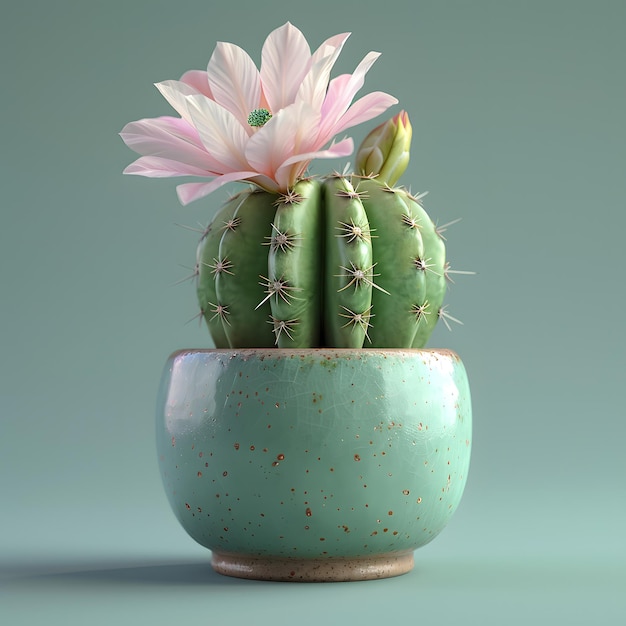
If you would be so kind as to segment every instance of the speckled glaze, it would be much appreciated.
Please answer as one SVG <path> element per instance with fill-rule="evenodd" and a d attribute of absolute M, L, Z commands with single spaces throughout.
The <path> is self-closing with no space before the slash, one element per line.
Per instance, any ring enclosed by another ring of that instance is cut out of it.
<path fill-rule="evenodd" d="M 460 501 L 468 472 L 471 443 L 471 403 L 465 368 L 456 354 L 441 350 L 244 349 L 240 350 L 186 350 L 173 353 L 166 365 L 160 388 L 157 415 L 157 445 L 162 478 L 172 509 L 190 537 L 211 550 L 214 570 L 230 576 L 272 580 L 324 581 L 382 578 L 405 573 L 413 567 L 413 551 L 433 539 L 442 530 Z"/>

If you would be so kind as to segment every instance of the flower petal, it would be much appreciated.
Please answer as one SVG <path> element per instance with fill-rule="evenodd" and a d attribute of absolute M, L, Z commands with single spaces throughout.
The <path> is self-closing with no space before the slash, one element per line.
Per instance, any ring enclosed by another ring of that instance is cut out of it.
<path fill-rule="evenodd" d="M 328 87 L 330 79 L 330 73 L 350 33 L 344 33 L 333 37 L 324 42 L 313 55 L 311 59 L 311 66 L 300 86 L 296 95 L 296 100 L 303 100 L 307 102 L 317 111 L 321 111 Z"/>
<path fill-rule="evenodd" d="M 286 24 L 270 33 L 265 42 L 262 51 L 262 60 L 260 74 L 263 91 L 271 112 L 277 112 L 293 102 L 299 87 L 309 69 L 311 61 L 311 52 L 306 39 L 300 30 L 288 22 Z"/>
<path fill-rule="evenodd" d="M 208 81 L 207 72 L 202 70 L 189 70 L 182 75 L 180 81 L 194 88 L 198 92 L 214 100 Z"/>
<path fill-rule="evenodd" d="M 396 98 L 383 92 L 372 92 L 357 100 L 340 119 L 332 130 L 332 136 L 356 125 L 370 120 L 384 112 L 390 107 L 398 103 Z"/>
<path fill-rule="evenodd" d="M 354 146 L 352 138 L 345 138 L 339 142 L 330 146 L 324 150 L 320 150 L 294 155 L 284 161 L 276 172 L 275 179 L 282 189 L 286 189 L 290 188 L 294 185 L 298 178 L 302 176 L 311 160 L 322 158 L 336 158 L 348 156 L 354 151 Z"/>
<path fill-rule="evenodd" d="M 344 96 L 348 102 L 351 102 L 355 95 L 363 87 L 365 76 L 376 60 L 380 57 L 380 53 L 372 51 L 370 51 L 359 64 L 350 78 L 346 86 L 346 92 Z"/>
<path fill-rule="evenodd" d="M 380 92 L 376 98 L 371 99 L 371 103 L 376 106 L 376 112 L 369 116 L 358 117 L 366 112 L 355 109 L 353 117 L 360 121 L 352 122 L 342 119 L 348 109 L 353 98 L 365 82 L 365 76 L 376 60 L 381 55 L 377 52 L 369 52 L 359 64 L 353 74 L 344 74 L 333 79 L 328 86 L 328 91 L 322 109 L 322 121 L 320 125 L 320 142 L 324 143 L 345 129 L 375 117 L 397 102 L 396 98 Z"/>
<path fill-rule="evenodd" d="M 346 111 L 351 99 L 345 105 L 345 99 L 344 95 L 351 78 L 351 74 L 343 74 L 334 78 L 330 81 L 324 103 L 322 109 L 322 113 L 325 118 L 332 119 L 334 123 L 339 116 L 338 110 L 343 106 Z"/>
<path fill-rule="evenodd" d="M 144 156 L 158 156 L 196 167 L 202 168 L 206 171 L 213 171 L 220 165 L 206 151 L 196 130 L 185 121 L 179 118 L 168 117 L 150 118 L 129 123 L 121 130 L 120 135 L 127 146 L 136 152 Z"/>
<path fill-rule="evenodd" d="M 193 125 L 197 130 L 203 144 L 214 159 L 223 165 L 222 173 L 250 169 L 245 157 L 245 149 L 248 138 L 247 133 L 233 114 L 215 102 L 201 95 L 192 95 L 187 97 L 187 102 Z"/>
<path fill-rule="evenodd" d="M 191 125 L 193 125 L 188 109 L 188 104 L 185 98 L 190 95 L 198 94 L 195 88 L 189 84 L 181 81 L 172 80 L 169 80 L 154 84 L 168 102 L 179 114 L 183 119 Z"/>
<path fill-rule="evenodd" d="M 241 181 L 239 182 L 250 181 L 270 191 L 277 191 L 274 181 L 269 180 L 255 172 L 243 172 L 234 172 L 216 177 L 211 182 L 184 183 L 177 187 L 177 194 L 182 205 L 186 205 L 191 202 L 206 196 L 227 183 Z"/>
<path fill-rule="evenodd" d="M 365 81 L 365 76 L 376 60 L 381 55 L 377 52 L 369 52 L 359 64 L 353 74 L 344 74 L 333 79 L 328 86 L 328 90 L 322 111 L 325 122 L 333 124 L 347 111 L 349 106 L 357 92 L 363 85 Z"/>
<path fill-rule="evenodd" d="M 307 73 L 296 95 L 296 101 L 306 101 L 315 111 L 321 111 L 327 91 L 330 78 L 330 73 L 340 51 L 336 50 L 335 52 L 324 57 L 315 63 Z"/>
<path fill-rule="evenodd" d="M 219 42 L 212 55 L 207 68 L 207 76 L 211 92 L 215 101 L 234 115 L 243 127 L 246 127 L 249 113 L 259 107 L 261 92 L 261 83 L 259 73 L 253 61 L 245 51 L 234 44 Z"/>
<path fill-rule="evenodd" d="M 207 176 L 207 170 L 165 158 L 154 156 L 142 156 L 124 169 L 123 174 L 139 175 L 148 177 L 157 178 L 184 176 Z"/>
<path fill-rule="evenodd" d="M 321 44 L 317 50 L 313 54 L 311 60 L 311 66 L 323 58 L 332 54 L 336 49 L 340 52 L 351 33 L 347 32 L 346 33 L 338 34 L 329 38 Z"/>

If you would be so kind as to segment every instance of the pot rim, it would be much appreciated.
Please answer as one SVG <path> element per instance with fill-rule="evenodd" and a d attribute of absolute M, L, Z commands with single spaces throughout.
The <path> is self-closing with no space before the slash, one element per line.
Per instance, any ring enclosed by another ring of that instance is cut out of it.
<path fill-rule="evenodd" d="M 455 351 L 445 348 L 337 348 L 331 347 L 309 348 L 264 348 L 186 348 L 178 349 L 171 353 L 170 358 L 173 358 L 188 354 L 215 354 L 230 355 L 234 357 L 241 356 L 242 358 L 253 357 L 261 355 L 265 358 L 272 358 L 290 356 L 304 356 L 326 354 L 328 359 L 334 357 L 340 358 L 349 356 L 357 358 L 361 355 L 374 355 L 383 354 L 415 356 L 421 354 L 438 355 L 460 361 L 460 357 Z"/>

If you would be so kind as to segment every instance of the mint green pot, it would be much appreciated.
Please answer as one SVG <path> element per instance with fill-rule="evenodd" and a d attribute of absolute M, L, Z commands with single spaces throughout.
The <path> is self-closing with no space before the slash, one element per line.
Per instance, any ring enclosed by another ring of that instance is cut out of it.
<path fill-rule="evenodd" d="M 243 349 L 239 350 L 185 350 L 174 353 L 167 361 L 160 388 L 157 415 L 157 445 L 161 475 L 172 509 L 185 530 L 195 540 L 212 551 L 212 567 L 222 574 L 255 579 L 316 581 L 377 579 L 405 573 L 413 567 L 413 551 L 432 540 L 444 527 L 460 501 L 468 473 L 471 443 L 471 399 L 465 369 L 457 354 L 445 350 Z"/>

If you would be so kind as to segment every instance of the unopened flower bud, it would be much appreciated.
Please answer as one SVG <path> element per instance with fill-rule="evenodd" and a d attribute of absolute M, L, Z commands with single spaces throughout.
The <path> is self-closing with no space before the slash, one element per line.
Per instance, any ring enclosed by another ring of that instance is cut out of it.
<path fill-rule="evenodd" d="M 356 166 L 360 174 L 367 176 L 374 175 L 382 182 L 392 186 L 397 182 L 408 166 L 410 146 L 412 135 L 412 128 L 406 111 L 401 112 L 369 133 L 362 143 L 357 153 Z"/>

